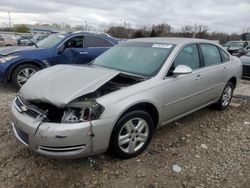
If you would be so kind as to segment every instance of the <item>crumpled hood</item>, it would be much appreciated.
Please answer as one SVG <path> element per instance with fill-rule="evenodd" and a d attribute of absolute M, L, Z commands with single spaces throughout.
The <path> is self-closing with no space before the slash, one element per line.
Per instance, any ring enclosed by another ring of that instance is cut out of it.
<path fill-rule="evenodd" d="M 60 108 L 65 107 L 68 103 L 77 98 L 86 94 L 93 92 L 107 82 L 120 73 L 121 72 L 102 68 L 98 68 L 90 66 L 83 66 L 61 65 L 57 65 L 50 68 L 45 69 L 37 73 L 28 80 L 23 86 L 20 91 L 22 97 L 27 100 L 40 101 L 52 104 Z"/>
<path fill-rule="evenodd" d="M 17 53 L 18 52 L 31 50 L 36 49 L 34 46 L 25 46 L 21 47 L 19 46 L 15 46 L 13 47 L 1 47 L 0 50 L 0 55 L 1 55 L 5 56 L 13 53 Z"/>

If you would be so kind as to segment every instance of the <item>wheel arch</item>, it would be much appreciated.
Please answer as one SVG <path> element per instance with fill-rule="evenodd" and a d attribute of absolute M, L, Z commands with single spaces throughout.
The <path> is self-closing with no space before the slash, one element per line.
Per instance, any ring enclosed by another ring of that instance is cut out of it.
<path fill-rule="evenodd" d="M 35 60 L 22 60 L 24 61 L 20 61 L 16 63 L 15 63 L 11 66 L 10 67 L 8 71 L 7 72 L 7 76 L 6 74 L 7 78 L 7 81 L 10 81 L 11 80 L 11 76 L 13 72 L 18 66 L 26 64 L 31 64 L 36 66 L 40 68 L 41 69 L 45 68 L 45 67 L 42 63 Z"/>
<path fill-rule="evenodd" d="M 9 47 L 14 45 L 12 44 L 9 43 L 5 44 L 5 47 Z"/>
<path fill-rule="evenodd" d="M 123 155 L 117 154 L 118 153 L 120 152 L 115 152 L 114 149 L 114 142 L 111 141 L 114 139 L 112 139 L 114 135 L 114 131 L 116 126 L 119 121 L 125 114 L 136 110 L 140 110 L 148 113 L 151 117 L 153 121 L 154 125 L 154 126 L 152 129 L 152 130 L 155 129 L 158 124 L 159 120 L 159 114 L 157 109 L 156 106 L 149 102 L 139 102 L 135 104 L 133 104 L 131 105 L 124 109 L 124 110 L 119 116 L 116 120 L 113 128 L 112 129 L 111 134 L 109 138 L 108 146 L 107 150 L 108 152 L 112 152 L 114 155 L 114 151 L 118 157 L 126 159 L 127 158 L 131 158 L 131 156 L 127 157 Z M 142 150 L 139 154 L 144 151 Z"/>
<path fill-rule="evenodd" d="M 116 125 L 117 123 L 124 115 L 125 114 L 135 110 L 141 110 L 146 112 L 150 115 L 152 119 L 154 124 L 154 128 L 156 128 L 159 122 L 159 112 L 155 105 L 149 102 L 141 102 L 137 103 L 127 107 L 119 116 L 116 121 L 115 124 Z"/>
<path fill-rule="evenodd" d="M 232 89 L 235 89 L 237 84 L 237 78 L 236 77 L 232 77 L 227 81 L 232 83 L 234 88 Z"/>

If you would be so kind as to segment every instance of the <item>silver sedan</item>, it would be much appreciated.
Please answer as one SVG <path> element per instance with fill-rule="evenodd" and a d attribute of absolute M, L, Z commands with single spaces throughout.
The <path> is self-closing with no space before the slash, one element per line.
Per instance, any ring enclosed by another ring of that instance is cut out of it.
<path fill-rule="evenodd" d="M 240 60 L 232 56 L 218 45 L 206 40 L 178 38 L 144 38 L 125 41 L 112 48 L 96 59 L 91 64 L 86 66 L 58 65 L 38 72 L 27 81 L 12 104 L 11 109 L 13 120 L 13 128 L 16 138 L 31 149 L 43 155 L 60 158 L 71 158 L 82 157 L 104 152 L 108 150 L 120 158 L 129 158 L 137 156 L 145 150 L 153 136 L 154 130 L 211 104 L 220 110 L 224 110 L 229 104 L 234 90 L 241 78 L 242 68 Z"/>

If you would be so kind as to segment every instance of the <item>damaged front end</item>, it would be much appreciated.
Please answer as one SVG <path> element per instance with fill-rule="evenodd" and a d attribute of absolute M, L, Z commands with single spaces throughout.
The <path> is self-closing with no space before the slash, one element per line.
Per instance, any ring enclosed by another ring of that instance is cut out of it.
<path fill-rule="evenodd" d="M 48 156 L 59 158 L 59 157 L 66 158 L 88 156 L 92 156 L 96 153 L 102 152 L 106 150 L 109 141 L 106 129 L 111 130 L 111 126 L 114 121 L 114 117 L 102 118 L 104 114 L 105 108 L 104 104 L 100 104 L 101 99 L 100 98 L 140 82 L 144 80 L 144 78 L 125 75 L 119 73 L 108 80 L 102 81 L 101 85 L 98 80 L 97 86 L 93 81 L 88 86 L 86 82 L 80 86 L 74 84 L 69 93 L 67 85 L 55 88 L 48 93 L 48 88 L 38 88 L 38 90 L 33 89 L 33 83 L 27 82 L 26 88 L 22 89 L 13 102 L 11 108 L 13 119 L 13 127 L 14 133 L 18 140 L 38 153 Z M 89 158 L 90 163 L 93 164 L 93 159 Z M 76 89 L 72 90 L 74 86 Z M 63 84 L 67 83 L 59 82 Z"/>
<path fill-rule="evenodd" d="M 95 120 L 99 118 L 103 112 L 105 108 L 101 105 L 97 103 L 93 98 L 93 100 L 89 99 L 84 100 L 86 101 L 75 101 L 71 103 L 65 108 L 61 121 L 63 123 L 77 123 L 86 121 L 91 120 Z"/>
<path fill-rule="evenodd" d="M 100 118 L 101 114 L 104 112 L 105 108 L 101 104 L 97 103 L 96 99 L 103 96 L 116 91 L 127 87 L 143 81 L 143 79 L 139 77 L 125 75 L 119 74 L 104 84 L 92 93 L 86 94 L 73 100 L 63 107 L 59 107 L 55 105 L 42 100 L 38 98 L 34 100 L 28 100 L 20 95 L 17 96 L 15 103 L 17 107 L 19 112 L 25 113 L 34 118 L 40 120 L 44 122 L 59 123 L 78 123 L 86 121 L 96 120 Z"/>
<path fill-rule="evenodd" d="M 22 96 L 18 95 L 16 99 L 15 100 L 15 105 L 17 109 L 20 113 L 24 113 L 38 120 L 42 120 L 43 122 L 60 123 L 77 123 L 86 121 L 90 120 L 94 120 L 98 119 L 103 112 L 104 111 L 104 107 L 96 102 L 94 99 L 90 99 L 86 98 L 83 102 L 78 99 L 72 102 L 64 108 L 59 108 L 50 104 L 46 103 L 39 102 L 33 101 L 25 101 Z"/>

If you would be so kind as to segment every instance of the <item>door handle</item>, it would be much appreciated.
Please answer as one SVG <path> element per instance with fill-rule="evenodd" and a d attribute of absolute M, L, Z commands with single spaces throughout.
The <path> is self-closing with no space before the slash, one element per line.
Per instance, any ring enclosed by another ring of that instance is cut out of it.
<path fill-rule="evenodd" d="M 82 51 L 78 53 L 81 55 L 87 55 L 89 53 L 85 51 Z"/>
<path fill-rule="evenodd" d="M 198 74 L 195 79 L 198 80 L 200 80 L 204 78 L 205 77 L 203 77 L 199 74 Z"/>
<path fill-rule="evenodd" d="M 223 72 L 224 72 L 228 71 L 227 67 L 223 67 Z"/>

